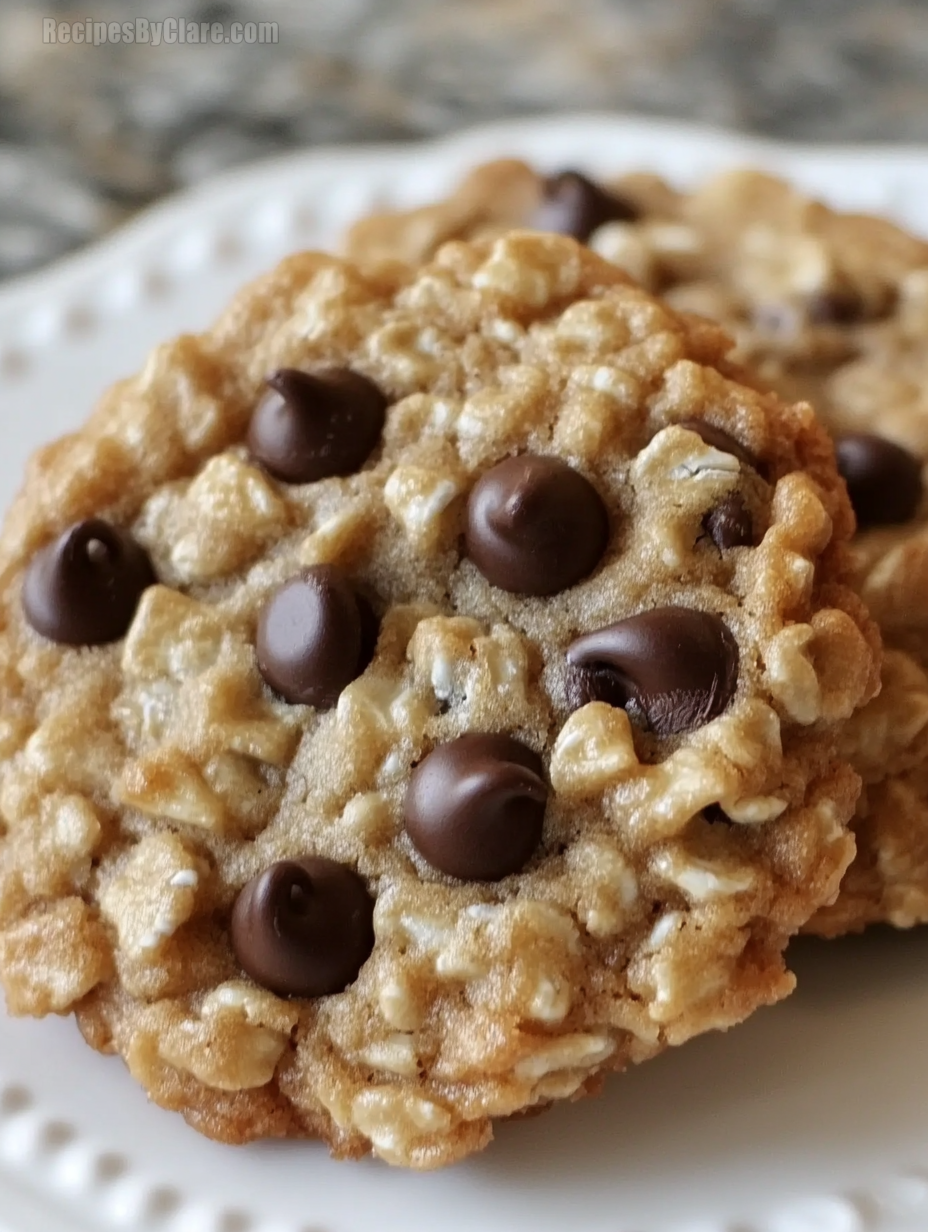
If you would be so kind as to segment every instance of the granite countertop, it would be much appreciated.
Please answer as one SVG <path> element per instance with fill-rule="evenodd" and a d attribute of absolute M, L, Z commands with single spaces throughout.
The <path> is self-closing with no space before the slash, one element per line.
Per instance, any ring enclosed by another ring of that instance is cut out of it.
<path fill-rule="evenodd" d="M 928 141 L 928 5 L 922 0 L 522 0 L 235 0 L 231 3 L 194 3 L 190 0 L 95 0 L 89 11 L 96 22 L 166 19 L 218 23 L 220 39 L 238 22 L 277 22 L 278 43 L 137 44 L 43 41 L 49 21 L 83 23 L 86 12 L 60 0 L 5 0 L 0 11 L 0 279 L 29 271 L 105 232 L 160 196 L 238 163 L 293 148 L 336 142 L 423 138 L 497 117 L 586 109 L 604 109 L 687 118 L 779 137 L 834 141 Z"/>

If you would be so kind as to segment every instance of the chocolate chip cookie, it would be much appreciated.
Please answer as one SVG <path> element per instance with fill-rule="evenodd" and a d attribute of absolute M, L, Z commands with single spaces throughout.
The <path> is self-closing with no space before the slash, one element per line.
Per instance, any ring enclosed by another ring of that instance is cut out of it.
<path fill-rule="evenodd" d="M 879 218 L 835 212 L 772 177 L 748 171 L 724 174 L 691 194 L 680 193 L 652 175 L 632 175 L 601 185 L 574 171 L 544 178 L 522 163 L 505 160 L 476 169 L 448 201 L 405 214 L 383 215 L 359 222 L 349 237 L 348 248 L 364 261 L 389 256 L 421 261 L 447 238 L 496 234 L 518 224 L 561 232 L 587 243 L 676 307 L 720 321 L 738 341 L 734 358 L 751 368 L 759 382 L 788 398 L 808 398 L 837 438 L 838 461 L 857 515 L 859 532 L 854 542 L 856 584 L 881 627 L 888 649 L 881 697 L 857 717 L 841 741 L 867 783 L 855 825 L 859 851 L 836 905 L 818 914 L 809 929 L 832 936 L 882 920 L 904 927 L 928 920 L 928 677 L 928 507 L 924 497 L 923 468 L 928 456 L 928 244 Z M 747 532 L 740 508 L 727 508 L 712 517 L 736 538 Z"/>
<path fill-rule="evenodd" d="M 299 254 L 241 293 L 211 331 L 161 346 L 140 375 L 113 388 L 82 431 L 38 453 L 0 538 L 2 718 L 0 726 L 0 978 L 14 1014 L 74 1013 L 92 1046 L 119 1054 L 152 1098 L 216 1139 L 320 1136 L 340 1158 L 374 1152 L 391 1163 L 429 1169 L 459 1159 L 489 1142 L 494 1120 L 595 1090 L 604 1076 L 706 1030 L 730 1026 L 793 988 L 782 954 L 790 936 L 835 895 L 854 848 L 848 827 L 860 785 L 834 741 L 877 686 L 876 632 L 842 578 L 853 521 L 831 447 L 810 408 L 740 384 L 721 329 L 663 306 L 617 269 L 571 239 L 518 232 L 491 243 L 449 244 L 426 266 L 372 271 L 320 254 Z"/>

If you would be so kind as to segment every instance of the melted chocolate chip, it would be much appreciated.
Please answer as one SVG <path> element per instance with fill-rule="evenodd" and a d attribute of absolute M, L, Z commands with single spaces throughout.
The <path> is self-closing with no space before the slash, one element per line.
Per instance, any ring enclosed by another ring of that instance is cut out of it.
<path fill-rule="evenodd" d="M 385 419 L 386 398 L 372 381 L 350 370 L 335 368 L 313 374 L 291 369 L 281 369 L 269 376 L 266 381 L 271 390 L 255 409 L 248 435 L 248 445 L 253 456 L 277 479 L 294 484 L 313 482 L 330 476 L 345 475 L 358 471 L 379 442 Z"/>
<path fill-rule="evenodd" d="M 567 662 L 577 675 L 567 679 L 571 705 L 597 700 L 625 709 L 660 737 L 693 730 L 720 714 L 727 707 L 737 688 L 739 653 L 734 637 L 720 618 L 712 613 L 678 607 L 664 607 L 645 612 L 581 637 L 567 649 Z"/>
<path fill-rule="evenodd" d="M 703 526 L 716 546 L 721 551 L 739 546 L 747 546 L 753 544 L 753 528 L 751 516 L 740 493 L 734 492 L 722 498 L 703 520 Z"/>
<path fill-rule="evenodd" d="M 373 901 L 360 877 L 346 866 L 325 858 L 309 857 L 278 862 L 244 886 L 233 908 L 230 933 L 234 952 L 244 971 L 263 987 L 281 996 L 311 998 L 338 993 L 353 983 L 374 946 Z"/>
<path fill-rule="evenodd" d="M 706 444 L 718 450 L 732 455 L 745 465 L 755 470 L 759 469 L 757 457 L 752 453 L 734 437 L 724 430 L 704 421 L 694 419 L 680 421 L 674 425 L 697 434 Z"/>
<path fill-rule="evenodd" d="M 70 645 L 100 645 L 117 641 L 125 635 L 133 619 L 143 591 L 157 581 L 148 555 L 129 533 L 101 519 L 91 519 L 72 526 L 56 541 L 39 552 L 30 564 L 24 580 L 22 602 L 27 621 L 36 631 L 54 642 Z"/>
<path fill-rule="evenodd" d="M 640 216 L 640 210 L 630 201 L 608 192 L 580 173 L 568 170 L 547 179 L 544 184 L 544 196 L 529 222 L 533 229 L 568 235 L 581 242 L 586 242 L 595 230 L 606 223 L 616 221 L 635 222 Z"/>
<path fill-rule="evenodd" d="M 524 454 L 502 462 L 483 475 L 470 494 L 467 509 L 465 540 L 467 555 L 492 585 L 517 594 L 548 595 L 569 588 L 593 571 L 605 550 L 609 532 L 608 515 L 603 501 L 588 480 L 559 459 Z"/>
<path fill-rule="evenodd" d="M 847 485 L 849 495 L 860 528 L 905 523 L 914 516 L 923 492 L 921 463 L 912 453 L 896 444 L 874 434 L 856 433 L 842 436 L 836 440 L 837 466 Z"/>
<path fill-rule="evenodd" d="M 367 602 L 357 595 L 340 570 L 334 565 L 321 565 L 307 569 L 275 591 L 260 615 L 256 640 L 258 668 L 269 685 L 289 702 L 327 708 L 335 705 L 342 690 L 362 673 L 373 654 L 377 631 L 376 619 Z"/>
<path fill-rule="evenodd" d="M 415 848 L 434 867 L 447 874 L 465 880 L 496 881 L 523 868 L 540 841 L 548 792 L 540 758 L 522 743 L 507 735 L 467 734 L 437 748 L 413 771 L 405 802 L 406 829 Z"/>

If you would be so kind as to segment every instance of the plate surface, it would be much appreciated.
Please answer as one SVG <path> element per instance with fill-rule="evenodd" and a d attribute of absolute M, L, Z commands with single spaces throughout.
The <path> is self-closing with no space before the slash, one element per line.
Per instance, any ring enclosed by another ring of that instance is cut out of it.
<path fill-rule="evenodd" d="M 561 1232 L 922 1232 L 928 1227 L 928 930 L 902 936 L 879 932 L 841 943 L 800 942 L 791 954 L 801 982 L 797 995 L 726 1036 L 705 1037 L 609 1084 L 603 1098 L 556 1109 L 540 1119 L 503 1127 L 487 1153 L 440 1175 L 407 1175 L 373 1162 L 334 1164 L 316 1144 L 265 1144 L 235 1150 L 204 1141 L 174 1116 L 149 1106 L 118 1060 L 100 1058 L 84 1046 L 71 1021 L 21 1022 L 0 1015 L 0 1228 L 5 1232 L 96 1232 L 119 1227 L 141 1232 Z M 37 445 L 79 424 L 111 380 L 134 371 L 157 341 L 206 325 L 238 285 L 297 247 L 330 245 L 348 222 L 374 207 L 425 201 L 443 192 L 473 162 L 500 155 L 519 154 L 550 170 L 569 165 L 600 173 L 649 167 L 685 185 L 729 165 L 750 164 L 782 172 L 836 205 L 884 211 L 928 235 L 928 150 L 788 147 L 673 125 L 593 116 L 494 126 L 429 147 L 332 150 L 253 166 L 158 208 L 100 246 L 0 291 L 0 505 L 10 502 L 26 458 Z"/>

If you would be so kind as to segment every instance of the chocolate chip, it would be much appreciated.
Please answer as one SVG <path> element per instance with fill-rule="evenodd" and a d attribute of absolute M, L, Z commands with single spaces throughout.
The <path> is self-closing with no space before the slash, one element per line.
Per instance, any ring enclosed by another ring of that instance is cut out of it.
<path fill-rule="evenodd" d="M 753 544 L 753 528 L 751 516 L 740 493 L 734 492 L 722 498 L 703 520 L 703 527 L 720 551 L 739 546 L 747 546 Z"/>
<path fill-rule="evenodd" d="M 846 482 L 851 502 L 860 528 L 905 523 L 914 516 L 921 499 L 923 488 L 921 463 L 912 453 L 892 442 L 874 434 L 856 433 L 842 436 L 836 440 L 837 468 Z"/>
<path fill-rule="evenodd" d="M 546 179 L 544 183 L 544 196 L 529 222 L 533 229 L 567 235 L 585 243 L 595 230 L 606 223 L 616 221 L 632 222 L 640 218 L 640 210 L 628 200 L 608 192 L 579 172 L 568 170 Z"/>
<path fill-rule="evenodd" d="M 406 830 L 414 846 L 433 867 L 460 879 L 494 881 L 521 870 L 540 842 L 548 793 L 539 756 L 523 744 L 508 735 L 467 734 L 437 748 L 414 770 L 405 801 Z"/>
<path fill-rule="evenodd" d="M 758 460 L 755 455 L 726 431 L 702 420 L 690 419 L 678 422 L 674 425 L 692 432 L 698 435 L 704 443 L 718 450 L 732 455 L 745 465 L 753 469 L 759 469 Z"/>
<path fill-rule="evenodd" d="M 376 640 L 376 620 L 367 602 L 359 597 L 336 565 L 320 565 L 307 569 L 275 591 L 259 616 L 256 644 L 258 667 L 267 683 L 289 702 L 327 708 L 335 705 L 342 690 L 362 673 L 371 658 Z"/>
<path fill-rule="evenodd" d="M 313 482 L 331 476 L 351 474 L 359 470 L 378 443 L 384 425 L 386 398 L 368 378 L 347 369 L 332 368 L 314 374 L 292 369 L 281 369 L 268 376 L 266 383 L 272 388 L 255 410 L 248 433 L 248 445 L 253 456 L 277 479 L 294 484 Z"/>
<path fill-rule="evenodd" d="M 567 663 L 579 675 L 568 681 L 571 705 L 597 700 L 626 709 L 636 720 L 644 722 L 656 735 L 665 736 L 695 729 L 722 713 L 734 695 L 738 678 L 739 650 L 732 634 L 717 614 L 679 607 L 663 607 L 636 615 L 577 639 L 567 650 Z"/>
<path fill-rule="evenodd" d="M 524 454 L 502 462 L 483 475 L 470 494 L 467 507 L 465 541 L 467 555 L 491 584 L 508 591 L 528 595 L 548 595 L 568 588 L 593 571 L 605 550 L 609 532 L 608 515 L 603 501 L 588 480 L 559 459 Z"/>
<path fill-rule="evenodd" d="M 244 971 L 263 987 L 281 996 L 311 998 L 341 992 L 354 981 L 374 947 L 373 901 L 362 879 L 346 866 L 325 858 L 308 857 L 277 862 L 242 888 L 233 909 L 230 932 L 234 952 Z"/>
<path fill-rule="evenodd" d="M 602 702 L 613 707 L 626 710 L 634 720 L 642 726 L 647 727 L 647 718 L 635 698 L 630 697 L 624 680 L 606 667 L 595 665 L 580 665 L 572 664 L 567 667 L 566 690 L 568 707 L 572 712 L 592 702 Z"/>
<path fill-rule="evenodd" d="M 148 555 L 129 533 L 101 519 L 91 519 L 72 526 L 56 541 L 39 552 L 29 566 L 24 581 L 22 601 L 26 619 L 35 630 L 54 642 L 70 645 L 101 645 L 122 639 L 131 624 L 143 591 L 157 581 Z"/>

